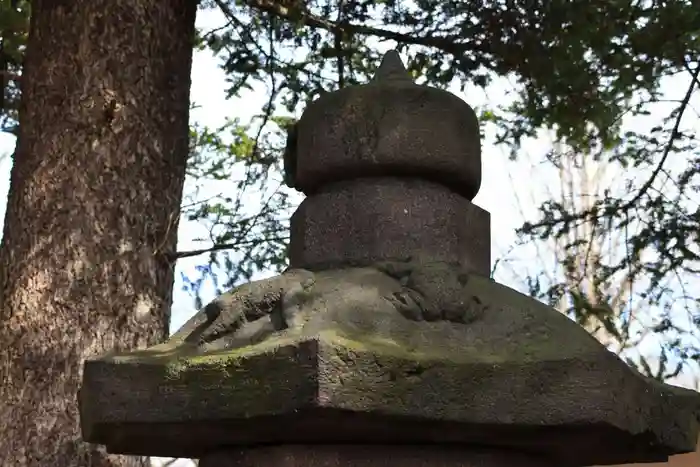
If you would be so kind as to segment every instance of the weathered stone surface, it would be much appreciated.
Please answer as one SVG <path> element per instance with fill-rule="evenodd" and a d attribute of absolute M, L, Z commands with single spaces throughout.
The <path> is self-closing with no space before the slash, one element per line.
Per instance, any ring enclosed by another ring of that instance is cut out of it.
<path fill-rule="evenodd" d="M 215 453 L 200 460 L 199 467 L 259 467 L 263 466 L 278 467 L 551 467 L 561 467 L 548 460 L 527 454 L 451 447 L 447 446 L 406 446 L 348 445 L 326 446 L 292 445 L 286 446 L 263 447 Z"/>
<path fill-rule="evenodd" d="M 481 177 L 478 123 L 472 109 L 453 95 L 413 84 L 396 53 L 388 53 L 372 83 L 328 94 L 312 104 L 289 134 L 284 158 L 287 182 L 309 195 L 292 219 L 290 253 L 292 269 L 279 276 L 242 286 L 207 305 L 166 343 L 143 351 L 95 358 L 86 362 L 80 400 L 84 439 L 106 445 L 114 452 L 174 457 L 204 457 L 204 465 L 402 466 L 581 466 L 664 460 L 671 454 L 693 451 L 697 437 L 700 394 L 651 381 L 634 371 L 558 311 L 489 280 L 489 215 L 469 202 L 478 190 Z M 475 457 L 476 448 L 499 450 L 499 455 Z M 354 445 L 340 450 L 327 445 Z"/>
<path fill-rule="evenodd" d="M 481 182 L 480 131 L 476 115 L 470 106 L 451 93 L 413 84 L 396 54 L 388 54 L 375 79 L 370 84 L 345 88 L 325 95 L 308 106 L 298 123 L 290 143 L 294 145 L 285 158 L 288 183 L 308 195 L 316 192 L 327 183 L 361 177 L 384 176 L 406 176 L 421 177 L 442 183 L 471 201 L 477 193 Z"/>
<path fill-rule="evenodd" d="M 697 393 L 653 382 L 631 369 L 570 320 L 553 309 L 455 265 L 386 262 L 373 267 L 315 272 L 293 270 L 275 278 L 246 285 L 206 306 L 167 343 L 145 351 L 94 359 L 86 362 L 81 401 L 82 424 L 86 441 L 102 443 L 114 452 L 168 456 L 197 457 L 234 446 L 249 447 L 256 444 L 378 444 L 445 444 L 489 446 L 547 456 L 559 465 L 582 466 L 665 459 L 670 454 L 694 450 L 700 409 Z"/>
<path fill-rule="evenodd" d="M 426 261 L 460 262 L 472 271 L 486 276 L 490 276 L 490 217 L 488 213 L 444 186 L 417 178 L 365 178 L 324 186 L 324 191 L 304 200 L 291 218 L 290 265 L 297 268 L 318 269 L 348 265 L 365 266 L 381 260 L 402 260 L 410 258 Z"/>

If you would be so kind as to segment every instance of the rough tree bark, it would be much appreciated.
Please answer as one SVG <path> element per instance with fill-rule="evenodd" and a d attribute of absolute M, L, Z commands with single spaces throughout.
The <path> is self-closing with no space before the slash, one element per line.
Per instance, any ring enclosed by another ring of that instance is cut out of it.
<path fill-rule="evenodd" d="M 166 338 L 174 272 L 167 256 L 174 251 L 188 146 L 188 111 L 196 0 L 33 0 L 28 50 L 23 73 L 19 131 L 0 255 L 0 466 L 142 466 L 146 459 L 109 456 L 80 440 L 76 397 L 84 358 L 92 354 L 151 345 Z"/>

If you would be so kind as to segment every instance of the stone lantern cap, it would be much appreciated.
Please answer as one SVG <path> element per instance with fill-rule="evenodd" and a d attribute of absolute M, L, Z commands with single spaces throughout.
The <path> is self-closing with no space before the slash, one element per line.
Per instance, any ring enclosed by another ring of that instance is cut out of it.
<path fill-rule="evenodd" d="M 394 52 L 387 55 L 373 82 L 327 95 L 310 105 L 291 134 L 285 161 L 290 184 L 308 194 L 291 221 L 290 269 L 276 277 L 246 284 L 211 301 L 164 344 L 133 352 L 92 357 L 85 364 L 80 400 L 83 439 L 105 445 L 113 453 L 196 458 L 221 450 L 275 444 L 407 444 L 486 447 L 541 456 L 543 466 L 582 466 L 666 460 L 669 455 L 693 451 L 698 437 L 699 394 L 654 381 L 633 370 L 560 312 L 489 279 L 489 214 L 470 203 L 480 181 L 478 126 L 472 109 L 452 95 L 413 84 Z"/>
<path fill-rule="evenodd" d="M 392 51 L 385 56 L 372 81 L 365 86 L 352 86 L 325 95 L 308 106 L 298 123 L 296 148 L 285 161 L 289 185 L 310 195 L 335 182 L 368 177 L 417 177 L 444 185 L 471 201 L 479 190 L 481 179 L 480 127 L 474 110 L 462 100 L 448 92 L 415 84 L 404 67 L 397 53 Z"/>

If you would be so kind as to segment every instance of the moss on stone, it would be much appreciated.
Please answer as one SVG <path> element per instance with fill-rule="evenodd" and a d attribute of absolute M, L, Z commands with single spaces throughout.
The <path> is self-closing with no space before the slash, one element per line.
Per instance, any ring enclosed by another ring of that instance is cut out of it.
<path fill-rule="evenodd" d="M 262 342 L 233 349 L 210 351 L 177 339 L 147 349 L 119 355 L 103 356 L 101 360 L 116 363 L 164 366 L 167 381 L 175 381 L 190 373 L 201 371 L 226 374 L 238 365 L 246 366 L 245 361 L 276 352 L 279 348 L 299 346 L 305 341 L 317 340 L 323 345 L 343 351 L 368 353 L 378 358 L 420 363 L 485 364 L 523 363 L 563 360 L 597 354 L 605 350 L 580 327 L 549 307 L 478 275 L 470 275 L 462 281 L 460 296 L 455 298 L 468 305 L 473 302 L 485 310 L 481 318 L 470 324 L 441 321 L 417 321 L 407 319 L 391 308 L 387 308 L 385 297 L 400 289 L 399 281 L 374 268 L 359 268 L 340 271 L 323 271 L 308 277 L 294 296 L 295 322 L 287 329 L 267 337 Z M 420 271 L 419 266 L 401 263 L 399 269 L 428 284 L 427 278 L 436 283 L 428 287 L 440 290 L 442 282 L 458 274 L 451 265 L 437 264 Z M 372 284 L 375 290 L 364 288 L 358 288 L 358 284 Z M 331 309 L 323 305 L 329 301 L 339 304 Z"/>
<path fill-rule="evenodd" d="M 458 365 L 481 364 L 500 364 L 522 360 L 519 356 L 513 356 L 503 353 L 486 352 L 476 346 L 464 346 L 461 352 L 450 351 L 446 352 L 438 346 L 431 349 L 425 348 L 408 347 L 398 339 L 377 334 L 363 335 L 339 328 L 322 331 L 315 337 L 321 344 L 336 348 L 339 352 L 367 353 L 379 358 L 405 362 L 413 362 L 423 364 L 443 364 L 448 363 Z M 235 349 L 199 354 L 192 354 L 190 349 L 176 349 L 156 355 L 145 353 L 140 356 L 133 354 L 124 357 L 128 363 L 164 365 L 167 382 L 178 381 L 188 374 L 205 372 L 212 377 L 218 373 L 223 382 L 238 373 L 234 369 L 244 367 L 247 359 L 273 353 L 281 347 L 298 345 L 302 342 L 313 338 L 279 336 L 255 345 Z M 239 376 L 246 376 L 247 372 L 241 372 Z"/>

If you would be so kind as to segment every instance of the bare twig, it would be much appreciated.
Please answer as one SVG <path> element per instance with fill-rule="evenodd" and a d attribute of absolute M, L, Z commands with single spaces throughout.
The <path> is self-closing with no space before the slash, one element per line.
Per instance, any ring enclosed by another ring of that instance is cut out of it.
<path fill-rule="evenodd" d="M 209 248 L 177 252 L 171 255 L 171 260 L 175 260 L 190 257 L 198 256 L 207 253 L 238 248 L 242 246 L 256 246 L 262 243 L 270 242 L 271 240 L 282 241 L 289 241 L 289 236 L 281 236 L 273 239 L 267 238 L 263 238 L 247 241 L 239 241 L 231 243 L 221 244 L 215 245 Z"/>

